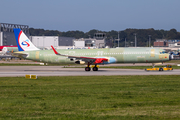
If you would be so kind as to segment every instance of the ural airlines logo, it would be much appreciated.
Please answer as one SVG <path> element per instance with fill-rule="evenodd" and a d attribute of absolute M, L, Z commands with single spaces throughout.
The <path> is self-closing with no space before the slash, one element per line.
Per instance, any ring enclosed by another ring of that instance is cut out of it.
<path fill-rule="evenodd" d="M 28 39 L 24 41 L 21 43 L 23 46 L 29 47 L 30 46 L 29 41 Z"/>

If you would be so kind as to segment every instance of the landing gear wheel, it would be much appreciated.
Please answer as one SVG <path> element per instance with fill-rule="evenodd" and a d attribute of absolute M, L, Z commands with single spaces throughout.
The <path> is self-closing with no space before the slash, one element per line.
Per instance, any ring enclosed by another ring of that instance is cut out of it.
<path fill-rule="evenodd" d="M 93 71 L 98 71 L 98 67 L 93 67 Z"/>
<path fill-rule="evenodd" d="M 90 67 L 86 67 L 85 70 L 86 71 L 90 71 L 92 69 Z"/>

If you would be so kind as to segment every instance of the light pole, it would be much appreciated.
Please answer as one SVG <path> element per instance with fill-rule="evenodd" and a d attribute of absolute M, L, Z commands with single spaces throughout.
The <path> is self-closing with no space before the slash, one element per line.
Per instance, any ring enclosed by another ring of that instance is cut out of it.
<path fill-rule="evenodd" d="M 135 37 L 135 47 L 137 47 L 137 42 L 136 35 L 138 34 L 134 33 Z"/>
<path fill-rule="evenodd" d="M 39 48 L 39 38 L 37 38 L 37 45 Z"/>
<path fill-rule="evenodd" d="M 44 33 L 43 35 L 43 51 L 44 49 Z"/>
<path fill-rule="evenodd" d="M 149 47 L 151 47 L 151 35 L 149 35 Z"/>
<path fill-rule="evenodd" d="M 125 48 L 126 46 L 126 37 L 125 39 Z"/>
<path fill-rule="evenodd" d="M 115 47 L 115 41 L 117 40 L 113 39 L 114 45 L 114 49 Z"/>
<path fill-rule="evenodd" d="M 119 30 L 118 32 L 118 48 L 119 46 Z"/>

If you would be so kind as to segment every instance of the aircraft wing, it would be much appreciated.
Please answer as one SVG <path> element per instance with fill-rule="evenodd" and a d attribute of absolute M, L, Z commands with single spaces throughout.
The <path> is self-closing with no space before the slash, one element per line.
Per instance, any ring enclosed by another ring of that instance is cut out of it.
<path fill-rule="evenodd" d="M 85 61 L 90 63 L 90 64 L 94 63 L 95 64 L 99 64 L 105 62 L 103 61 L 108 61 L 108 59 L 104 58 L 100 58 L 88 57 L 80 56 L 76 56 L 64 55 L 59 53 L 55 50 L 53 46 L 51 46 L 55 54 L 60 56 L 64 56 L 70 58 L 76 58 L 74 59 Z"/>

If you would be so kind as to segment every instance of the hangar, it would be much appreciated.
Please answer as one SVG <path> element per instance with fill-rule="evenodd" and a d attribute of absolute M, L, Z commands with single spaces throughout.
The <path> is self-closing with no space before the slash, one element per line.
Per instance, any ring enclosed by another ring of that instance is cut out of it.
<path fill-rule="evenodd" d="M 47 49 L 51 49 L 50 45 L 51 46 L 52 45 L 57 48 L 58 46 L 58 49 L 60 45 L 61 46 L 72 47 L 73 45 L 73 40 L 76 39 L 72 37 L 68 37 L 52 36 L 31 36 L 29 37 L 33 44 L 37 47 L 42 49 L 47 48 Z"/>
<path fill-rule="evenodd" d="M 28 37 L 29 35 L 29 26 L 27 25 L 11 24 L 7 23 L 0 23 L 0 46 L 13 45 L 17 45 L 16 42 L 15 37 L 13 32 L 13 28 L 20 28 Z"/>
<path fill-rule="evenodd" d="M 30 36 L 29 30 L 29 26 L 27 25 L 14 24 L 4 23 L 0 23 L 0 46 L 12 46 L 17 45 L 16 42 L 13 30 L 15 28 L 20 28 L 30 39 L 37 47 L 42 48 L 47 48 L 51 46 L 52 45 L 56 47 L 61 46 L 71 46 L 80 47 L 93 47 L 100 48 L 105 47 L 105 41 L 106 35 L 103 33 L 96 33 L 94 36 L 94 38 L 88 39 L 84 39 L 83 41 L 79 40 L 77 40 L 73 37 L 54 36 Z"/>
<path fill-rule="evenodd" d="M 14 24 L 4 23 L 0 23 L 0 46 L 12 46 L 17 45 L 16 42 L 13 30 L 15 28 L 20 28 L 30 39 L 33 43 L 34 44 L 38 47 L 40 48 L 49 47 L 47 46 L 53 45 L 57 47 L 58 46 L 72 46 L 73 44 L 73 39 L 76 39 L 72 37 L 68 37 L 52 36 L 30 36 L 29 30 L 29 26 L 27 25 Z"/>

